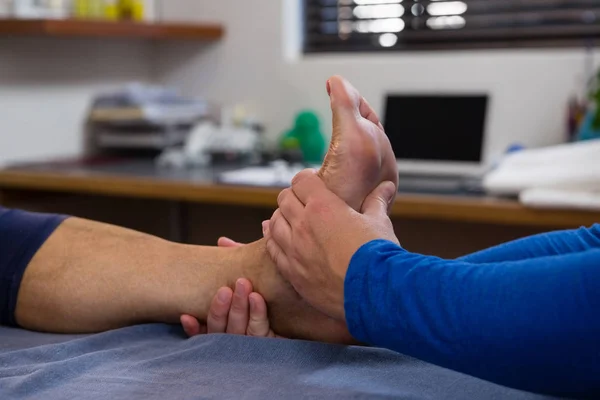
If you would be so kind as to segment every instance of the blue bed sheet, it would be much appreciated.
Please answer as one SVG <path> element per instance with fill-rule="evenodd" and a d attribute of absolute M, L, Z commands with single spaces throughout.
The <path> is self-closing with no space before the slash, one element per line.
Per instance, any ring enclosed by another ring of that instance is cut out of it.
<path fill-rule="evenodd" d="M 0 327 L 0 399 L 161 399 L 294 399 L 298 398 L 381 399 L 503 399 L 526 400 L 549 399 L 549 397 L 513 390 L 428 364 L 390 351 L 380 349 L 342 346 L 278 339 L 262 339 L 223 335 L 210 335 L 186 339 L 179 327 L 163 325 L 144 325 L 95 335 L 72 336 L 50 335 Z"/>

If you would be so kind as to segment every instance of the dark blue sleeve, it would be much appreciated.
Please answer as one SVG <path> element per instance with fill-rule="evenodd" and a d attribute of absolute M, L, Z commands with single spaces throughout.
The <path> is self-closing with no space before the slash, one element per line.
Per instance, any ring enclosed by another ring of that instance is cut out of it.
<path fill-rule="evenodd" d="M 519 261 L 478 264 L 455 260 L 450 261 L 411 253 L 390 242 L 374 241 L 363 246 L 352 258 L 345 282 L 345 308 L 348 327 L 357 340 L 373 345 L 387 348 L 454 370 L 518 389 L 558 395 L 581 396 L 600 395 L 600 249 Z"/>
<path fill-rule="evenodd" d="M 486 263 L 502 261 L 512 261 L 556 255 L 563 255 L 569 253 L 575 253 L 596 248 L 600 248 L 600 225 L 596 224 L 591 229 L 583 228 L 542 234 L 529 237 L 504 244 L 460 258 L 459 260 L 474 263 Z"/>
<path fill-rule="evenodd" d="M 16 326 L 15 312 L 18 294 L 22 278 L 29 263 L 38 250 L 59 225 L 68 217 L 64 216 L 32 213 L 16 210 L 11 210 L 0 207 L 0 325 Z"/>

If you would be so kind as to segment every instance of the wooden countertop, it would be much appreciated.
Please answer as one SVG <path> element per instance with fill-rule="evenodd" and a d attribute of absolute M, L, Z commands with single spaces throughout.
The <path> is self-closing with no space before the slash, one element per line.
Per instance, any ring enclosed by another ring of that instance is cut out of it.
<path fill-rule="evenodd" d="M 190 181 L 149 176 L 127 176 L 105 173 L 90 173 L 83 171 L 57 170 L 39 170 L 23 168 L 19 169 L 0 170 L 0 190 L 29 190 L 155 199 L 187 202 L 250 206 L 272 208 L 276 207 L 276 199 L 280 189 L 220 185 L 205 181 Z M 600 213 L 562 210 L 535 210 L 526 208 L 515 201 L 483 197 L 469 197 L 405 194 L 400 193 L 393 207 L 392 217 L 470 222 L 517 226 L 528 226 L 562 228 L 571 228 L 600 222 Z"/>

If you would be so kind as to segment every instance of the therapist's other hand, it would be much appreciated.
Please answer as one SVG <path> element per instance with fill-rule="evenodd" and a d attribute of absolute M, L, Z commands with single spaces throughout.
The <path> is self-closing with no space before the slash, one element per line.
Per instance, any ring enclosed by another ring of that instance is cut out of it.
<path fill-rule="evenodd" d="M 207 324 L 199 320 L 193 316 L 184 314 L 180 318 L 180 322 L 184 331 L 188 337 L 192 337 L 194 336 L 208 333 L 208 328 Z M 219 247 L 231 248 L 240 247 L 244 245 L 226 237 L 220 237 L 217 244 Z M 217 298 L 216 294 L 211 305 L 216 303 L 215 302 Z M 232 293 L 228 294 L 232 297 Z M 227 300 L 230 302 L 232 300 Z"/>
<path fill-rule="evenodd" d="M 305 170 L 294 178 L 292 188 L 284 190 L 278 198 L 279 209 L 275 212 L 271 220 L 263 222 L 263 232 L 267 241 L 267 250 L 280 272 L 306 301 L 318 310 L 335 319 L 345 322 L 344 301 L 344 282 L 351 258 L 361 246 L 375 239 L 385 239 L 398 243 L 392 224 L 388 216 L 388 208 L 396 193 L 396 186 L 391 182 L 384 182 L 373 191 L 364 202 L 361 213 L 356 212 L 326 187 L 314 170 Z"/>
<path fill-rule="evenodd" d="M 210 333 L 224 333 L 262 337 L 277 337 L 270 328 L 266 302 L 260 294 L 254 293 L 251 282 L 246 279 L 239 279 L 236 283 L 235 292 L 228 287 L 221 287 L 213 299 L 206 324 L 201 322 L 191 315 L 181 315 L 180 321 L 184 331 L 189 337 Z M 221 237 L 218 241 L 218 246 L 233 248 L 244 245 L 225 237 Z"/>
<path fill-rule="evenodd" d="M 260 294 L 254 292 L 251 282 L 244 278 L 237 280 L 234 292 L 228 287 L 220 288 L 212 301 L 206 324 L 202 324 L 194 317 L 187 315 L 181 316 L 181 323 L 186 334 L 191 337 L 202 334 L 209 334 L 222 333 L 260 337 L 277 337 L 270 328 L 266 302 Z"/>

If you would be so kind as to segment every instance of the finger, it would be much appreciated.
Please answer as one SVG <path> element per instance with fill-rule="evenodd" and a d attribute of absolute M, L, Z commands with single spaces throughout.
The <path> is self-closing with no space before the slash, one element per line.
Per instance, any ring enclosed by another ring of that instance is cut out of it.
<path fill-rule="evenodd" d="M 285 279 L 289 281 L 290 273 L 290 263 L 287 257 L 278 245 L 272 238 L 268 238 L 266 242 L 266 248 L 269 255 L 271 259 L 275 265 L 277 269 L 282 275 Z"/>
<path fill-rule="evenodd" d="M 361 97 L 360 102 L 359 110 L 362 117 L 370 121 L 381 128 L 382 130 L 384 129 L 377 114 L 376 113 L 364 97 Z"/>
<path fill-rule="evenodd" d="M 190 315 L 182 315 L 180 318 L 180 322 L 184 331 L 188 337 L 191 337 L 207 333 L 207 328 L 205 324 L 200 323 L 196 318 Z"/>
<path fill-rule="evenodd" d="M 326 186 L 323 180 L 318 176 L 318 172 L 312 169 L 309 169 L 302 171 L 293 178 L 292 183 L 292 189 L 298 200 L 305 205 L 313 198 L 321 197 L 325 200 L 335 201 L 335 198 L 339 200 Z"/>
<path fill-rule="evenodd" d="M 246 279 L 238 279 L 236 282 L 233 298 L 229 312 L 229 316 L 227 326 L 227 333 L 230 334 L 244 335 L 247 329 L 249 317 L 249 307 L 248 298 L 253 289 L 251 283 Z"/>
<path fill-rule="evenodd" d="M 251 293 L 249 297 L 250 309 L 250 317 L 246 333 L 248 336 L 261 337 L 275 337 L 274 333 L 271 331 L 269 322 L 266 302 L 260 294 L 256 293 Z"/>
<path fill-rule="evenodd" d="M 263 235 L 266 241 L 266 249 L 271 259 L 278 269 L 283 265 L 283 267 L 287 272 L 287 265 L 285 262 L 285 256 L 281 249 L 272 236 L 270 226 L 271 228 L 272 220 L 268 221 L 263 221 L 262 226 L 263 231 Z M 274 214 L 273 219 L 275 219 L 277 215 L 277 210 Z"/>
<path fill-rule="evenodd" d="M 229 238 L 225 237 L 222 237 L 218 239 L 218 246 L 221 247 L 240 247 L 244 245 L 241 243 L 236 242 Z"/>
<path fill-rule="evenodd" d="M 220 288 L 212 301 L 207 320 L 207 333 L 225 333 L 227 329 L 229 311 L 232 303 L 233 292 L 229 287 Z"/>
<path fill-rule="evenodd" d="M 304 206 L 296 196 L 292 190 L 293 189 L 286 189 L 279 194 L 278 199 L 279 210 L 280 210 L 284 218 L 292 225 L 301 218 L 302 212 L 304 210 Z"/>
<path fill-rule="evenodd" d="M 274 213 L 268 228 L 270 239 L 272 239 L 284 253 L 284 254 L 288 254 L 288 252 L 292 247 L 292 227 L 283 215 L 280 209 L 277 209 Z"/>
<path fill-rule="evenodd" d="M 361 212 L 366 215 L 377 217 L 383 216 L 387 217 L 389 205 L 393 200 L 396 193 L 396 186 L 390 180 L 382 183 L 372 192 L 368 195 L 363 204 Z"/>

